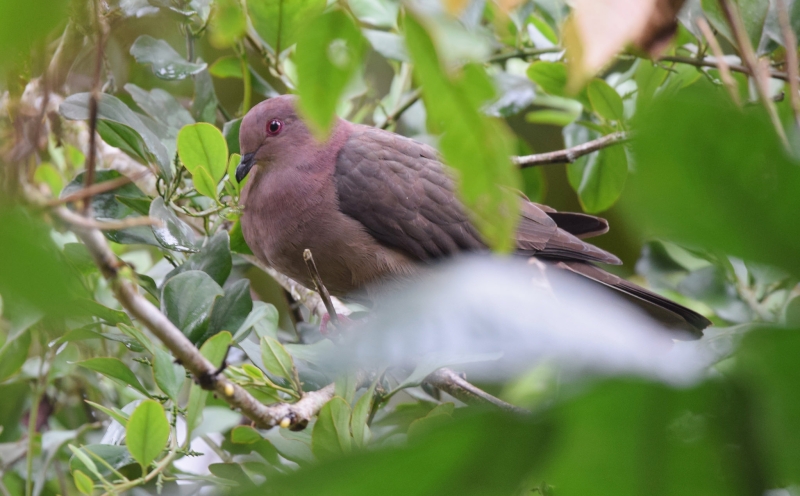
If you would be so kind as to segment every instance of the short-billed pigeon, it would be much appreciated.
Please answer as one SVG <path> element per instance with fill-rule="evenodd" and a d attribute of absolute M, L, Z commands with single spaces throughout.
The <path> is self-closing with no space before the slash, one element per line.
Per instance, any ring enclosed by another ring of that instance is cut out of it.
<path fill-rule="evenodd" d="M 248 112 L 240 126 L 240 146 L 243 157 L 235 172 L 238 182 L 250 175 L 241 195 L 245 210 L 241 220 L 244 237 L 255 256 L 284 274 L 313 288 L 303 255 L 304 249 L 310 249 L 325 285 L 333 295 L 345 295 L 385 280 L 409 277 L 429 262 L 463 252 L 486 251 L 486 246 L 456 194 L 454 178 L 432 147 L 388 131 L 338 120 L 326 142 L 319 143 L 295 111 L 295 96 L 280 96 L 263 101 Z M 585 214 L 560 212 L 521 198 L 519 223 L 516 234 L 516 251 L 562 269 L 571 271 L 619 291 L 669 326 L 698 333 L 710 323 L 705 317 L 668 299 L 600 269 L 593 263 L 620 264 L 618 257 L 581 240 L 608 231 L 606 220 Z"/>

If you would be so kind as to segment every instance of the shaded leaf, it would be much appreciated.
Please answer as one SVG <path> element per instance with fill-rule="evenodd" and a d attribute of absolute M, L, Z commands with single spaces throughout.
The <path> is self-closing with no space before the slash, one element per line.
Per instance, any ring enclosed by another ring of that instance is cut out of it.
<path fill-rule="evenodd" d="M 253 308 L 253 303 L 250 293 L 250 281 L 246 279 L 242 279 L 227 287 L 223 296 L 215 301 L 206 333 L 202 337 L 200 341 L 201 342 L 221 331 L 225 330 L 232 334 L 236 333 L 245 321 Z"/>
<path fill-rule="evenodd" d="M 200 72 L 194 76 L 195 95 L 192 104 L 192 114 L 197 122 L 207 122 L 213 124 L 216 120 L 216 115 L 218 102 L 210 73 L 207 69 Z"/>
<path fill-rule="evenodd" d="M 598 213 L 611 207 L 619 198 L 628 176 L 627 158 L 623 146 L 612 146 L 592 155 L 584 162 L 577 162 L 569 165 L 570 175 L 577 175 L 580 179 L 577 190 L 583 209 L 588 213 Z"/>
<path fill-rule="evenodd" d="M 161 89 L 157 88 L 147 91 L 131 83 L 125 84 L 125 90 L 130 94 L 137 105 L 151 117 L 162 124 L 170 128 L 177 130 L 181 129 L 183 126 L 194 123 L 194 120 L 189 112 L 169 93 Z"/>
<path fill-rule="evenodd" d="M 352 439 L 350 433 L 350 420 L 351 412 L 349 404 L 341 397 L 335 396 L 320 409 L 312 434 L 312 451 L 319 460 L 335 459 L 349 453 L 351 449 Z"/>
<path fill-rule="evenodd" d="M 32 340 L 30 331 L 25 331 L 16 336 L 10 336 L 9 338 L 0 349 L 0 383 L 18 372 L 27 359 L 29 350 Z"/>
<path fill-rule="evenodd" d="M 156 348 L 154 356 L 153 371 L 155 381 L 161 391 L 165 393 L 173 402 L 177 404 L 178 396 L 186 378 L 186 373 L 185 368 L 181 365 L 176 363 L 171 355 L 160 348 Z"/>
<path fill-rule="evenodd" d="M 293 366 L 293 362 L 292 358 L 280 342 L 273 338 L 268 336 L 261 337 L 261 354 L 263 363 L 265 370 L 274 376 L 290 380 L 293 376 L 292 372 Z"/>
<path fill-rule="evenodd" d="M 253 1 L 247 2 L 247 9 L 253 26 L 260 37 L 276 51 L 280 52 L 294 44 L 304 27 L 308 25 L 309 21 L 321 13 L 326 5 L 325 0 L 276 0 L 278 1 L 263 2 Z"/>
<path fill-rule="evenodd" d="M 207 243 L 196 253 L 192 255 L 182 264 L 171 271 L 165 276 L 164 281 L 167 281 L 176 275 L 191 270 L 197 270 L 202 271 L 209 275 L 218 285 L 223 286 L 225 282 L 230 274 L 232 266 L 232 260 L 229 245 L 228 233 L 224 230 L 217 233 L 209 239 Z"/>
<path fill-rule="evenodd" d="M 156 238 L 163 247 L 174 251 L 183 252 L 196 252 L 195 244 L 194 240 L 195 236 L 191 227 L 177 217 L 175 213 L 165 205 L 163 198 L 158 197 L 151 203 L 150 210 L 150 217 L 160 220 L 163 225 L 152 225 L 152 231 Z"/>
<path fill-rule="evenodd" d="M 161 79 L 174 80 L 180 80 L 198 73 L 206 68 L 206 64 L 189 62 L 169 45 L 166 41 L 157 39 L 147 35 L 140 35 L 130 48 L 130 53 L 138 63 L 151 65 L 154 74 Z"/>
<path fill-rule="evenodd" d="M 194 344 L 204 335 L 207 328 L 212 307 L 215 301 L 225 293 L 222 289 L 206 272 L 191 270 L 177 275 L 168 280 L 162 289 L 161 310 Z"/>
<path fill-rule="evenodd" d="M 130 386 L 148 397 L 149 395 L 148 391 L 143 387 L 134 373 L 123 362 L 116 358 L 108 357 L 97 357 L 77 362 L 77 365 L 96 372 L 122 383 Z"/>
<path fill-rule="evenodd" d="M 622 99 L 616 91 L 602 79 L 596 78 L 590 82 L 587 91 L 588 97 L 595 111 L 603 118 L 608 120 L 621 121 L 624 116 Z"/>

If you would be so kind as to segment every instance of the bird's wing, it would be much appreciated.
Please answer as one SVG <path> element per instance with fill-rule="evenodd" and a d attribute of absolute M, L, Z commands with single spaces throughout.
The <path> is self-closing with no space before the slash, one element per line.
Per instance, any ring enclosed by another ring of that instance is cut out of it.
<path fill-rule="evenodd" d="M 334 176 L 341 211 L 361 223 L 372 236 L 385 245 L 402 250 L 420 260 L 430 260 L 464 251 L 483 250 L 487 247 L 467 216 L 466 210 L 456 196 L 454 181 L 432 147 L 392 133 L 365 126 L 355 126 L 352 133 L 338 154 Z M 528 201 L 522 201 L 520 222 L 517 233 L 517 250 L 524 254 L 544 256 L 549 258 L 620 263 L 616 257 L 598 248 L 583 242 L 575 236 L 560 228 L 547 211 Z"/>

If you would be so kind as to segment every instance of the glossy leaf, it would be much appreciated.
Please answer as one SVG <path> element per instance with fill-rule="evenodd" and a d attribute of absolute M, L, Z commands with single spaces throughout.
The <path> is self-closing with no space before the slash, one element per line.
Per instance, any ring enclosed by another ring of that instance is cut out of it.
<path fill-rule="evenodd" d="M 149 465 L 160 455 L 167 443 L 170 431 L 170 427 L 163 408 L 161 404 L 153 400 L 146 400 L 139 404 L 129 418 L 126 428 L 126 445 L 131 455 L 142 467 L 143 471 L 147 474 Z"/>
<path fill-rule="evenodd" d="M 200 342 L 205 340 L 223 330 L 234 334 L 246 320 L 253 308 L 253 303 L 250 293 L 250 281 L 246 279 L 242 279 L 230 285 L 226 288 L 223 296 L 215 301 L 206 333 L 201 337 Z"/>
<path fill-rule="evenodd" d="M 136 39 L 130 49 L 130 53 L 140 64 L 150 64 L 155 75 L 161 79 L 174 80 L 180 80 L 206 69 L 206 64 L 189 62 L 169 45 L 166 41 L 157 39 L 147 35 L 142 35 Z"/>
<path fill-rule="evenodd" d="M 195 236 L 191 227 L 177 217 L 175 213 L 165 205 L 163 198 L 158 197 L 151 203 L 150 210 L 150 217 L 160 220 L 162 225 L 152 225 L 152 231 L 156 238 L 163 247 L 174 251 L 183 252 L 196 252 L 195 243 Z"/>
<path fill-rule="evenodd" d="M 179 274 L 191 270 L 198 270 L 206 273 L 220 286 L 224 285 L 230 274 L 232 266 L 232 260 L 229 245 L 229 240 L 228 233 L 222 230 L 210 238 L 206 244 L 196 253 L 190 256 L 185 262 L 168 273 L 164 280 L 166 281 Z"/>
<path fill-rule="evenodd" d="M 335 396 L 323 406 L 318 415 L 312 434 L 312 451 L 318 460 L 326 460 L 335 459 L 349 453 L 352 448 L 352 440 L 350 432 L 350 420 L 351 412 L 349 404 L 341 397 Z"/>
<path fill-rule="evenodd" d="M 196 270 L 190 270 L 177 275 L 168 280 L 162 289 L 161 310 L 192 342 L 198 342 L 207 330 L 212 307 L 215 301 L 225 293 L 222 289 L 207 273 Z"/>
<path fill-rule="evenodd" d="M 99 373 L 105 376 L 115 380 L 125 385 L 128 385 L 145 395 L 149 396 L 147 390 L 143 387 L 134 373 L 123 362 L 116 358 L 108 357 L 99 357 L 81 361 L 77 363 L 80 366 Z"/>
<path fill-rule="evenodd" d="M 172 168 L 171 159 L 166 148 L 158 136 L 154 133 L 142 122 L 141 118 L 116 97 L 104 93 L 98 101 L 98 118 L 107 121 L 124 125 L 136 132 L 146 145 L 148 152 L 154 156 L 162 174 L 169 180 L 172 176 Z M 67 97 L 59 107 L 59 111 L 65 118 L 73 120 L 89 120 L 89 93 L 79 93 Z"/>
<path fill-rule="evenodd" d="M 326 139 L 334 122 L 336 109 L 343 92 L 362 62 L 365 52 L 366 42 L 351 18 L 346 12 L 337 9 L 320 16 L 311 22 L 299 38 L 294 59 L 297 67 L 299 103 L 299 108 L 319 139 Z"/>
<path fill-rule="evenodd" d="M 325 0 L 280 0 L 267 2 L 247 2 L 247 7 L 251 22 L 259 36 L 277 52 L 281 52 L 295 43 L 304 28 L 308 27 L 308 22 L 321 13 L 326 5 Z"/>

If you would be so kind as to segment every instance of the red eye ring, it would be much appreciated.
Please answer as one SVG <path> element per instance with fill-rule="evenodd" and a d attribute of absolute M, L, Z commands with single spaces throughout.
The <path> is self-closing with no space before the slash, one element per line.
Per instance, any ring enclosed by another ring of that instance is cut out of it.
<path fill-rule="evenodd" d="M 266 131 L 267 135 L 271 136 L 275 136 L 279 134 L 282 130 L 284 125 L 282 121 L 278 119 L 273 119 L 268 122 L 266 127 Z"/>

